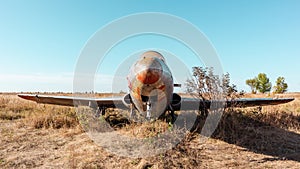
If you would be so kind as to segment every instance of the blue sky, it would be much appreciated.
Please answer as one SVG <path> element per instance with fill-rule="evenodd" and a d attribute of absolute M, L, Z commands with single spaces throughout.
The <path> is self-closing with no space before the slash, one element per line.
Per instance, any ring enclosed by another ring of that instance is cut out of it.
<path fill-rule="evenodd" d="M 0 12 L 1 25 L 0 30 L 0 91 L 73 91 L 73 74 L 80 52 L 90 37 L 98 30 L 112 21 L 127 15 L 143 12 L 162 12 L 178 16 L 190 22 L 199 28 L 208 38 L 214 46 L 219 56 L 224 72 L 230 72 L 232 83 L 237 84 L 239 90 L 250 90 L 245 84 L 245 80 L 253 77 L 262 72 L 266 73 L 274 84 L 277 76 L 284 76 L 289 86 L 289 91 L 300 91 L 300 56 L 300 9 L 300 1 L 294 0 L 251 0 L 205 1 L 195 0 L 191 1 L 159 0 L 133 0 L 81 1 L 60 1 L 56 0 L 48 1 L 31 1 L 7 1 L 1 1 Z M 182 49 L 181 54 L 185 52 L 186 56 L 179 56 L 181 60 L 186 60 L 188 67 L 200 65 L 187 59 L 190 53 L 179 47 L 174 48 L 171 44 L 179 45 L 175 42 L 159 37 L 144 36 L 131 39 L 120 44 L 120 51 L 117 47 L 107 58 L 107 63 L 100 67 L 97 77 L 96 90 L 101 91 L 108 91 L 114 71 L 129 54 L 123 53 L 125 49 L 132 49 L 127 53 L 135 53 L 140 49 L 150 47 L 155 44 L 153 48 L 159 48 L 175 54 Z M 113 54 L 117 54 L 114 59 Z"/>

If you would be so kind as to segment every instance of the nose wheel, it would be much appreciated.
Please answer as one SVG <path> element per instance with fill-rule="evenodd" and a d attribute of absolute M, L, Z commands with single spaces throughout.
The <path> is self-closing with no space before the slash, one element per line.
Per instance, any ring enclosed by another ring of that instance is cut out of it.
<path fill-rule="evenodd" d="M 151 112 L 152 108 L 151 110 L 151 105 L 149 101 L 147 102 L 146 103 L 146 119 L 149 120 L 151 119 Z"/>

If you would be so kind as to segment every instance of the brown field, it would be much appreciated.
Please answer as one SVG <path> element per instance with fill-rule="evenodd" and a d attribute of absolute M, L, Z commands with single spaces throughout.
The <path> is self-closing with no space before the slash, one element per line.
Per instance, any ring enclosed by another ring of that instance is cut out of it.
<path fill-rule="evenodd" d="M 186 138 L 175 147 L 165 152 L 155 156 L 143 158 L 136 158 L 122 157 L 108 152 L 94 143 L 83 130 L 79 122 L 74 108 L 50 105 L 37 104 L 33 102 L 20 99 L 13 93 L 11 94 L 0 94 L 0 168 L 259 168 L 300 168 L 300 93 L 290 93 L 269 97 L 296 97 L 295 101 L 279 106 L 267 106 L 260 109 L 254 108 L 227 110 L 223 115 L 222 119 L 212 137 L 202 144 L 199 140 L 202 136 L 198 133 L 194 132 L 187 134 Z M 167 122 L 157 121 L 155 125 L 143 124 L 127 124 L 115 127 L 118 130 L 122 130 L 124 134 L 132 135 L 133 132 L 138 137 L 147 137 L 155 135 L 161 130 L 164 130 L 170 127 Z M 117 111 L 110 110 L 110 113 L 115 114 Z M 266 97 L 268 95 L 259 95 L 258 97 Z M 257 97 L 256 95 L 250 95 L 250 97 Z"/>

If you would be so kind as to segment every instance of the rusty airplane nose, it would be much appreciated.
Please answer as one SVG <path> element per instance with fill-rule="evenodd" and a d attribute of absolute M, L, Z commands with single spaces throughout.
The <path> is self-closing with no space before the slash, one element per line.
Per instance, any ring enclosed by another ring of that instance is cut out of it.
<path fill-rule="evenodd" d="M 161 76 L 161 70 L 157 69 L 150 69 L 152 68 L 141 71 L 137 74 L 137 79 L 144 84 L 153 84 L 159 80 Z"/>

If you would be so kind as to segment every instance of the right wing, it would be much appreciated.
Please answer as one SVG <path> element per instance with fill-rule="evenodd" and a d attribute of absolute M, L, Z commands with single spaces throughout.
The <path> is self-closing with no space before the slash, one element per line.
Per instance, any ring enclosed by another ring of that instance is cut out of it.
<path fill-rule="evenodd" d="M 241 98 L 239 99 L 234 99 L 226 102 L 227 107 L 245 107 L 262 106 L 275 105 L 282 104 L 290 102 L 294 100 L 294 98 Z"/>
<path fill-rule="evenodd" d="M 34 101 L 38 103 L 50 104 L 66 106 L 87 106 L 94 107 L 117 108 L 126 108 L 126 106 L 124 105 L 121 97 L 117 98 L 90 98 L 80 97 L 60 96 L 41 95 L 25 94 L 18 94 L 18 96 L 24 99 Z"/>
<path fill-rule="evenodd" d="M 181 98 L 181 106 L 174 109 L 177 110 L 193 110 L 200 109 L 204 107 L 209 108 L 213 104 L 217 107 L 224 107 L 222 108 L 231 107 L 248 107 L 261 106 L 276 105 L 280 104 L 287 103 L 294 100 L 294 98 L 244 98 L 229 100 L 222 101 L 218 100 L 214 101 L 212 100 L 206 100 L 204 101 L 200 99 L 196 98 Z"/>

